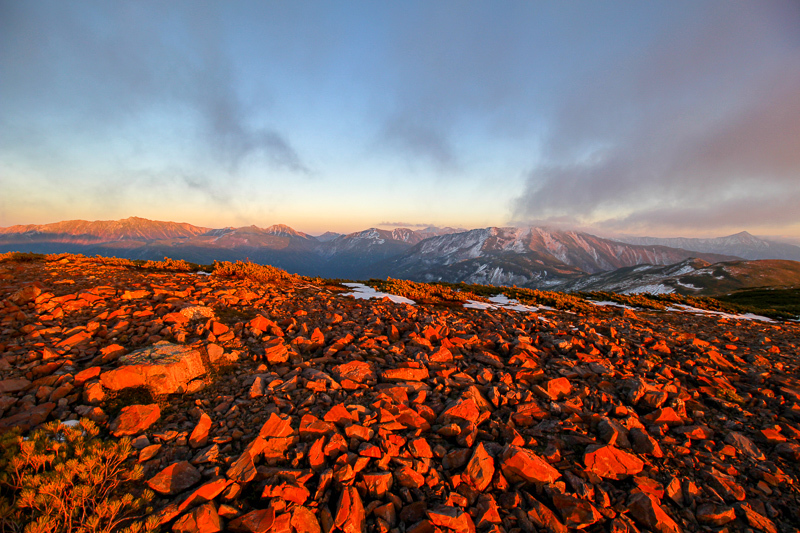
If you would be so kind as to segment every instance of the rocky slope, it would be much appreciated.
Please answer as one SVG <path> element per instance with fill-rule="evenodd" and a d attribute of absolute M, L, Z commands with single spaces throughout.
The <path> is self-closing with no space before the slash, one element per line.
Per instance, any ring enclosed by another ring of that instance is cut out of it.
<path fill-rule="evenodd" d="M 0 426 L 30 428 L 47 421 L 89 417 L 100 423 L 107 438 L 132 437 L 149 486 L 158 493 L 157 512 L 165 531 L 431 532 L 604 531 L 796 531 L 800 524 L 800 377 L 797 324 L 761 322 L 684 313 L 633 311 L 599 305 L 579 314 L 544 309 L 534 312 L 469 309 L 457 306 L 397 304 L 384 300 L 354 300 L 337 285 L 312 285 L 300 279 L 265 284 L 189 273 L 147 272 L 75 257 L 48 262 L 0 263 Z"/>
<path fill-rule="evenodd" d="M 784 260 L 767 260 L 722 262 L 713 264 L 697 259 L 691 259 L 667 266 L 647 265 L 623 268 L 613 271 L 580 277 L 558 285 L 556 289 L 566 291 L 603 291 L 627 294 L 642 293 L 675 293 L 689 295 L 717 296 L 745 289 L 762 287 L 779 288 L 796 287 L 800 286 L 800 262 Z"/>

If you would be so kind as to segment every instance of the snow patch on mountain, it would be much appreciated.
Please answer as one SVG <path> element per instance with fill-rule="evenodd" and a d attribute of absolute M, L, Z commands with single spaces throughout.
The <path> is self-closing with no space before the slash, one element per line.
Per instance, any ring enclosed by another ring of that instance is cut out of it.
<path fill-rule="evenodd" d="M 644 293 L 657 295 L 660 294 L 670 294 L 675 292 L 675 289 L 672 287 L 664 285 L 665 284 L 657 284 L 645 285 L 633 288 L 627 290 L 622 292 L 622 294 L 640 294 Z"/>

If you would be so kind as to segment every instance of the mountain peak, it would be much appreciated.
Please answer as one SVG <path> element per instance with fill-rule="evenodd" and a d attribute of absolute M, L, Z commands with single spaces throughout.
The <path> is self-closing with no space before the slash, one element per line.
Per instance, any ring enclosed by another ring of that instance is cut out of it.
<path fill-rule="evenodd" d="M 288 236 L 304 238 L 308 238 L 310 237 L 306 234 L 295 230 L 289 226 L 284 224 L 275 224 L 265 229 L 265 232 L 270 234 Z"/>

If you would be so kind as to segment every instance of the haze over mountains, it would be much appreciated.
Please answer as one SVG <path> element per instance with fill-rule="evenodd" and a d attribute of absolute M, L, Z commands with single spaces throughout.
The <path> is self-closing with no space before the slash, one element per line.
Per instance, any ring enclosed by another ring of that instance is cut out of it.
<path fill-rule="evenodd" d="M 789 244 L 773 241 L 756 237 L 745 231 L 724 237 L 702 239 L 698 238 L 665 238 L 643 237 L 631 237 L 617 238 L 621 241 L 632 244 L 649 245 L 661 245 L 695 251 L 733 255 L 746 259 L 756 260 L 761 259 L 782 259 L 800 261 L 800 247 Z"/>
<path fill-rule="evenodd" d="M 404 228 L 389 230 L 374 228 L 345 235 L 330 233 L 315 237 L 280 224 L 264 228 L 255 226 L 216 229 L 133 217 L 116 221 L 66 221 L 52 224 L 14 226 L 0 229 L 0 251 L 66 252 L 157 260 L 168 257 L 206 264 L 219 260 L 246 260 L 273 265 L 295 273 L 332 278 L 362 279 L 387 276 L 413 280 L 479 283 L 570 290 L 609 290 L 613 286 L 622 291 L 633 291 L 671 279 L 661 290 L 693 293 L 715 291 L 715 284 L 680 282 L 681 277 L 723 261 L 800 258 L 800 248 L 755 237 L 745 232 L 717 239 L 630 239 L 626 242 L 598 237 L 584 232 L 556 230 L 537 227 L 476 229 L 430 228 L 415 230 Z M 745 264 L 737 272 L 754 272 L 758 268 Z M 761 264 L 766 269 L 777 268 L 781 261 Z M 778 268 L 793 273 L 794 264 Z M 780 275 L 781 279 L 790 283 L 793 277 Z"/>

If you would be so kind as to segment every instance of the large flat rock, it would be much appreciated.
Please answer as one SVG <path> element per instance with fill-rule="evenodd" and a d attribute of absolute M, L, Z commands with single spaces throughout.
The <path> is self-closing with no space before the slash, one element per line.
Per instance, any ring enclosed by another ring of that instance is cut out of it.
<path fill-rule="evenodd" d="M 100 383 L 107 389 L 114 391 L 138 387 L 146 387 L 156 395 L 180 393 L 185 392 L 189 382 L 206 374 L 207 370 L 199 351 L 191 347 L 161 341 L 151 346 L 137 350 L 119 358 L 118 362 L 121 366 L 110 371 L 104 372 L 100 375 Z"/>

